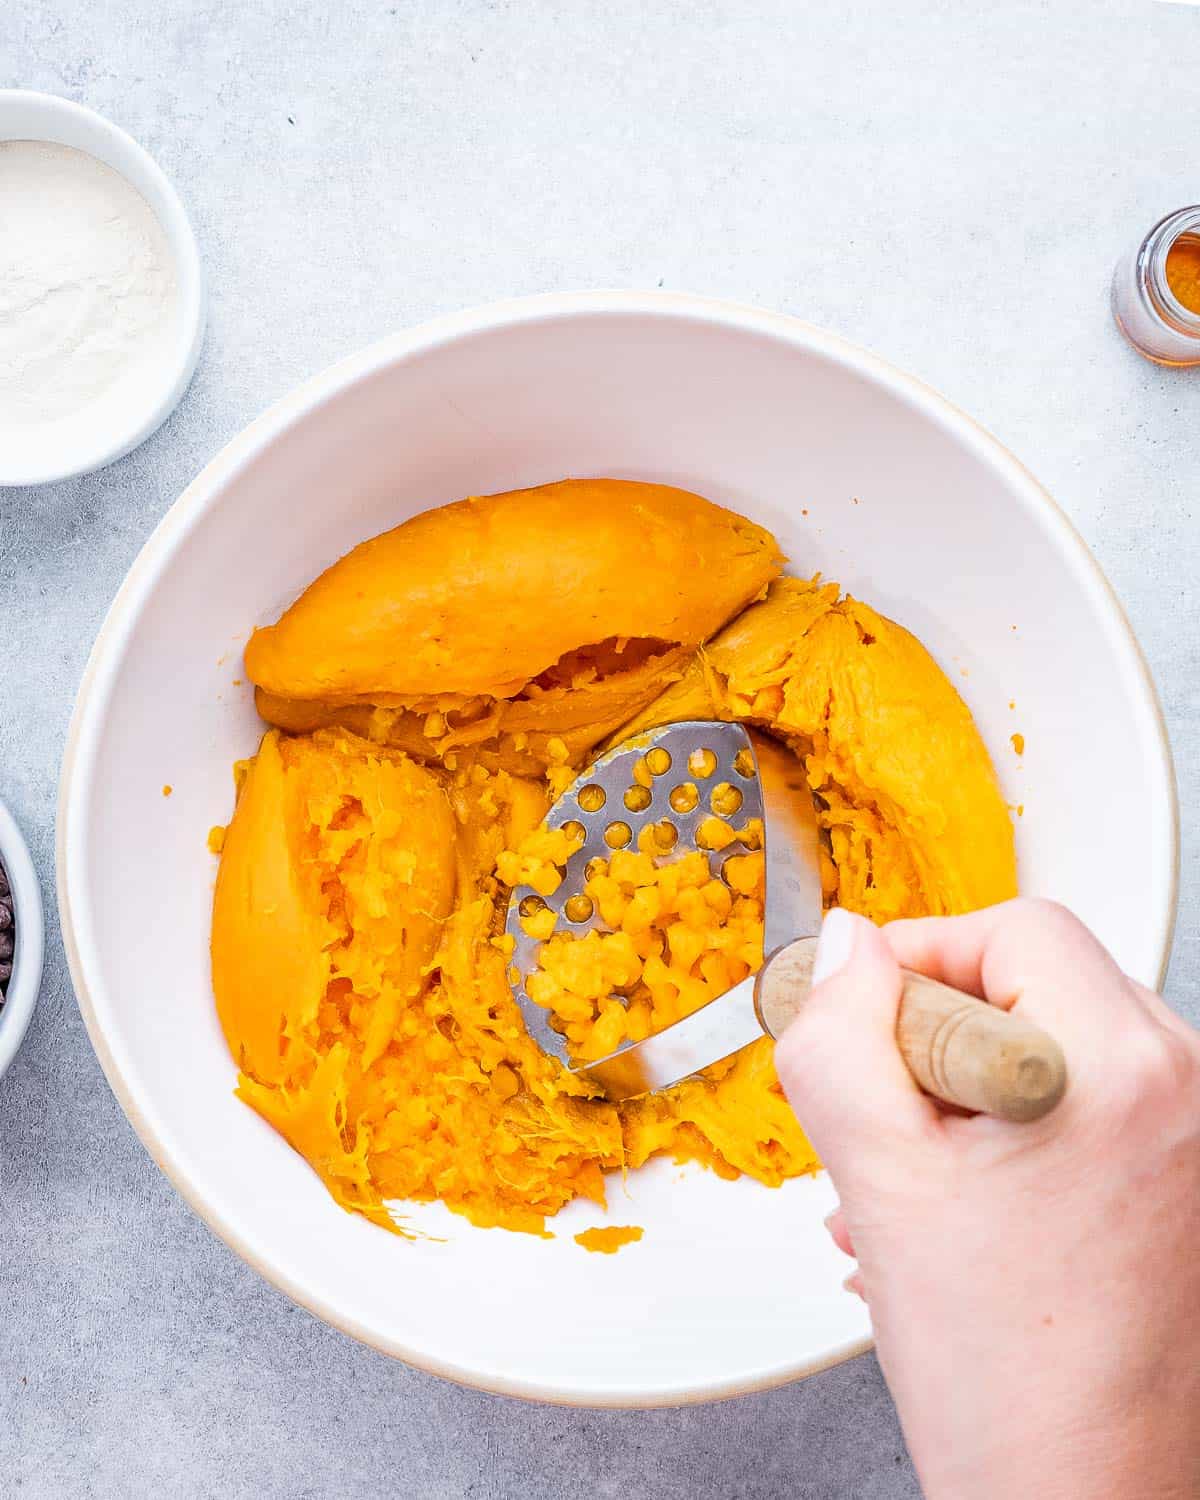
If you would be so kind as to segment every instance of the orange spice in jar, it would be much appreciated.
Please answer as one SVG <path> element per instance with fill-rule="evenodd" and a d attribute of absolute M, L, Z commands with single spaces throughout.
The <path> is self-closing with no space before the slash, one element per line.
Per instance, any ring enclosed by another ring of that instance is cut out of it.
<path fill-rule="evenodd" d="M 1138 353 L 1159 364 L 1174 366 L 1200 366 L 1200 204 L 1177 211 L 1158 222 L 1142 242 L 1117 265 L 1112 284 L 1112 308 L 1117 325 Z"/>
<path fill-rule="evenodd" d="M 1192 232 L 1180 235 L 1173 243 L 1167 253 L 1165 264 L 1165 274 L 1168 287 L 1177 300 L 1189 311 L 1200 315 L 1200 233 Z"/>

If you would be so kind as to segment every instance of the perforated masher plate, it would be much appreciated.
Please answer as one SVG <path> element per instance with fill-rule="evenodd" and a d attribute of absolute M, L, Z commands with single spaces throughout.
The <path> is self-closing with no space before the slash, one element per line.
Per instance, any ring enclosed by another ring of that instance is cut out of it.
<path fill-rule="evenodd" d="M 541 941 L 526 934 L 520 917 L 544 905 L 557 915 L 555 932 L 582 935 L 594 928 L 607 930 L 597 910 L 582 911 L 587 898 L 567 914 L 568 902 L 583 895 L 588 867 L 594 859 L 609 859 L 618 848 L 638 849 L 643 830 L 653 827 L 655 858 L 662 864 L 700 847 L 696 834 L 706 819 L 719 816 L 737 832 L 764 816 L 763 796 L 753 744 L 742 724 L 719 721 L 683 721 L 630 738 L 598 759 L 556 800 L 544 823 L 553 829 L 576 823 L 584 830 L 584 841 L 565 866 L 563 882 L 553 894 L 544 898 L 527 885 L 511 891 L 505 929 L 515 944 L 509 961 L 511 985 L 531 1037 L 545 1050 L 573 1068 L 564 1037 L 551 1025 L 548 1012 L 529 997 L 525 983 L 538 968 Z M 720 877 L 728 857 L 746 853 L 749 845 L 740 837 L 719 851 L 705 849 L 712 875 Z M 740 794 L 740 805 L 731 810 L 728 787 Z"/>

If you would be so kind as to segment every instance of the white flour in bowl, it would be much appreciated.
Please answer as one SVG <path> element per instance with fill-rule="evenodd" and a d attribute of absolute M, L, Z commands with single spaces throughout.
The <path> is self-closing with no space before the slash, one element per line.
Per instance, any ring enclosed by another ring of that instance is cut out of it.
<path fill-rule="evenodd" d="M 103 397 L 145 401 L 162 380 L 163 365 L 169 360 L 178 302 L 176 271 L 169 243 L 149 203 L 118 173 L 86 152 L 57 144 L 20 140 L 0 142 L 0 444 L 74 418 Z"/>

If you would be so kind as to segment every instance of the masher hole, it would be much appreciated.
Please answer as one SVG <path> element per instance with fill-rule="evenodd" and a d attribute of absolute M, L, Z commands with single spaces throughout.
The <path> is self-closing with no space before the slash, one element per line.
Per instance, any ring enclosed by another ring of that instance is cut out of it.
<path fill-rule="evenodd" d="M 664 853 L 668 852 L 674 848 L 678 840 L 678 831 L 669 820 L 663 819 L 652 826 L 652 834 L 655 845 Z"/>
<path fill-rule="evenodd" d="M 594 782 L 583 787 L 578 794 L 579 807 L 586 813 L 596 813 L 604 807 L 606 800 L 606 794 L 603 787 Z"/>
<path fill-rule="evenodd" d="M 715 787 L 711 795 L 710 804 L 714 813 L 723 818 L 728 818 L 734 815 L 742 808 L 743 796 L 741 791 L 728 782 L 722 782 Z"/>
<path fill-rule="evenodd" d="M 604 837 L 609 847 L 616 849 L 624 848 L 630 843 L 632 836 L 631 828 L 626 822 L 616 821 L 607 826 Z"/>
<path fill-rule="evenodd" d="M 718 759 L 715 753 L 709 748 L 700 748 L 690 753 L 688 761 L 688 768 L 691 774 L 700 779 L 706 779 L 714 773 L 717 767 Z"/>
<path fill-rule="evenodd" d="M 686 782 L 678 785 L 672 789 L 668 799 L 672 809 L 681 815 L 689 813 L 695 809 L 699 801 L 699 792 L 694 783 Z"/>

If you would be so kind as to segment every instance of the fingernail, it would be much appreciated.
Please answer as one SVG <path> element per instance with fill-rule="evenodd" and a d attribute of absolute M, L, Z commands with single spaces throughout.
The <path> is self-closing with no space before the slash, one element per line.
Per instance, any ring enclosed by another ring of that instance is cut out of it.
<path fill-rule="evenodd" d="M 824 1227 L 828 1230 L 832 1230 L 833 1221 L 839 1210 L 835 1209 L 826 1216 L 823 1221 Z"/>
<path fill-rule="evenodd" d="M 812 972 L 812 983 L 816 985 L 831 977 L 844 967 L 850 959 L 854 944 L 854 918 L 847 910 L 834 906 L 825 915 L 820 934 Z"/>

